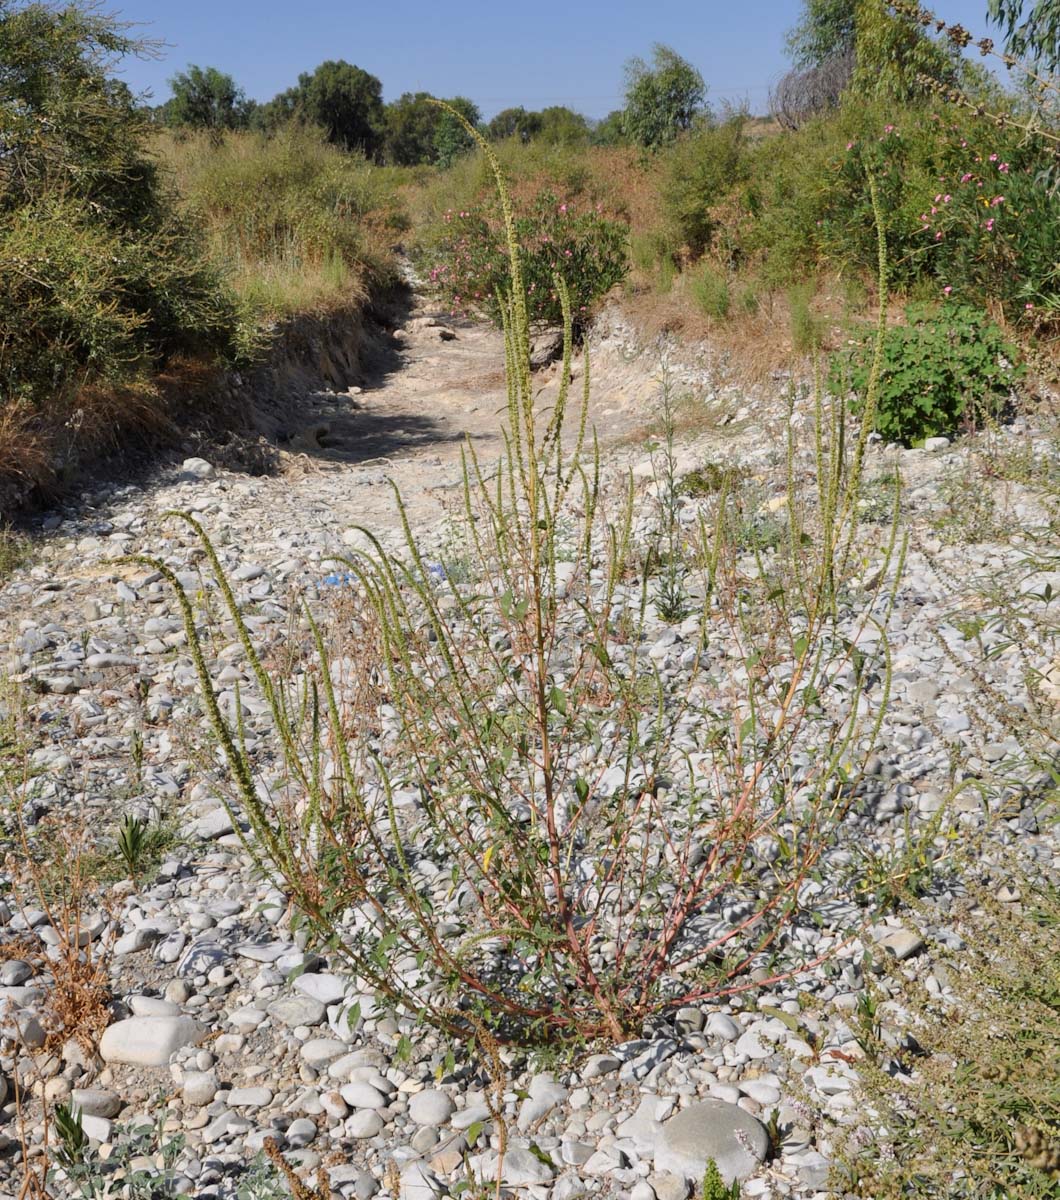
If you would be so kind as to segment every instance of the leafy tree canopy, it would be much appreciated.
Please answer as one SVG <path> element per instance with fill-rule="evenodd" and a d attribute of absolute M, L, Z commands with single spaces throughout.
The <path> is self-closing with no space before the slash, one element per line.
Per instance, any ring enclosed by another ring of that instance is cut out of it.
<path fill-rule="evenodd" d="M 799 22 L 787 35 L 787 50 L 796 69 L 806 70 L 818 67 L 827 60 L 854 48 L 856 24 L 855 20 L 856 0 L 805 0 L 803 15 Z"/>
<path fill-rule="evenodd" d="M 957 76 L 959 54 L 949 45 L 927 35 L 921 26 L 908 17 L 890 12 L 882 0 L 804 0 L 803 17 L 787 37 L 788 50 L 797 69 L 805 72 L 818 71 L 854 56 L 856 63 L 850 82 L 851 89 L 863 96 L 879 96 L 904 101 L 924 93 L 925 89 L 918 77 L 924 74 L 945 83 L 953 83 Z"/>
<path fill-rule="evenodd" d="M 107 18 L 74 6 L 58 9 L 47 3 L 19 4 L 0 1 L 0 210 L 43 196 L 74 195 L 92 211 L 126 215 L 134 223 L 155 205 L 156 170 L 142 147 L 149 120 L 126 85 L 110 76 L 111 65 L 124 56 L 144 50 L 144 44 L 126 36 L 124 28 Z"/>
<path fill-rule="evenodd" d="M 400 165 L 436 164 L 447 166 L 460 154 L 471 148 L 472 138 L 454 117 L 439 107 L 428 92 L 404 93 L 386 108 L 385 158 L 388 163 Z M 473 102 L 463 97 L 454 97 L 445 101 L 476 127 L 480 121 L 479 110 Z"/>
<path fill-rule="evenodd" d="M 495 115 L 487 125 L 487 135 L 493 140 L 502 140 L 517 137 L 525 143 L 536 137 L 541 128 L 541 114 L 537 112 L 528 112 L 523 106 L 506 108 Z"/>
<path fill-rule="evenodd" d="M 539 111 L 528 111 L 522 107 L 506 109 L 496 115 L 489 123 L 487 130 L 488 136 L 496 140 L 517 137 L 523 142 L 540 141 L 549 144 L 578 144 L 589 140 L 590 128 L 588 120 L 582 115 L 565 106 L 551 106 Z"/>
<path fill-rule="evenodd" d="M 645 147 L 654 148 L 670 143 L 682 132 L 690 128 L 697 115 L 703 111 L 706 88 L 702 76 L 694 67 L 669 47 L 659 44 L 653 48 L 651 65 L 640 58 L 633 58 L 626 65 L 626 106 L 623 119 L 624 130 L 629 139 Z"/>
<path fill-rule="evenodd" d="M 623 110 L 614 110 L 595 124 L 591 129 L 590 134 L 591 140 L 594 145 L 610 146 L 622 144 L 626 141 L 625 126 L 624 120 L 625 114 Z"/>
<path fill-rule="evenodd" d="M 1060 67 L 1060 4 L 1055 0 L 1036 0 L 1028 7 L 1026 0 L 988 0 L 988 14 L 990 19 L 1004 31 L 1007 51 L 1016 57 L 1029 59 L 1048 73 Z"/>
<path fill-rule="evenodd" d="M 474 145 L 474 140 L 460 121 L 452 114 L 444 110 L 440 110 L 440 117 L 434 131 L 434 162 L 443 168 L 450 166 L 456 158 L 470 151 Z M 470 125 L 478 127 L 481 121 L 481 112 L 469 98 L 457 96 L 447 101 Z"/>
<path fill-rule="evenodd" d="M 163 107 L 162 115 L 167 125 L 217 130 L 244 128 L 247 124 L 252 105 L 231 76 L 213 67 L 202 68 L 190 64 L 187 71 L 176 75 L 169 81 L 173 96 Z"/>
<path fill-rule="evenodd" d="M 255 124 L 268 130 L 294 117 L 323 128 L 329 141 L 348 150 L 358 150 L 371 158 L 378 157 L 383 147 L 386 125 L 380 80 L 362 69 L 342 60 L 329 60 L 319 65 L 314 71 L 300 74 L 296 86 L 280 94 L 261 108 L 255 117 Z"/>
<path fill-rule="evenodd" d="M 550 144 L 579 144 L 589 139 L 589 123 L 585 117 L 565 106 L 549 106 L 536 115 L 540 117 L 539 139 Z"/>

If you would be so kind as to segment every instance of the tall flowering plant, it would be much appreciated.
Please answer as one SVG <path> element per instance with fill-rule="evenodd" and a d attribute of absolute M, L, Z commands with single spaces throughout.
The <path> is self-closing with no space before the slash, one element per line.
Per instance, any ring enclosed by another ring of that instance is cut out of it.
<path fill-rule="evenodd" d="M 522 266 L 530 321 L 537 326 L 560 325 L 563 319 L 558 278 L 565 283 L 576 323 L 585 318 L 593 302 L 622 280 L 628 270 L 628 227 L 605 214 L 602 207 L 560 198 L 548 189 L 539 193 L 515 218 L 515 230 L 522 249 Z M 501 212 L 495 202 L 484 201 L 474 207 L 445 213 L 447 232 L 435 248 L 428 276 L 454 315 L 483 314 L 500 325 L 503 297 L 511 288 L 507 236 Z"/>

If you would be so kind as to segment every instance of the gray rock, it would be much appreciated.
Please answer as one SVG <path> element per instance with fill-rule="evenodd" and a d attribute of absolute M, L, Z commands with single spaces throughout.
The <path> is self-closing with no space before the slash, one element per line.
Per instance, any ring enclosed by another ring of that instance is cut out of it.
<path fill-rule="evenodd" d="M 307 1118 L 301 1118 L 292 1122 L 285 1132 L 285 1137 L 289 1147 L 300 1148 L 308 1145 L 316 1139 L 318 1131 L 315 1123 Z"/>
<path fill-rule="evenodd" d="M 691 1105 L 663 1123 L 655 1149 L 654 1163 L 656 1171 L 677 1175 L 697 1184 L 701 1181 L 710 1159 L 714 1160 L 722 1177 L 727 1183 L 747 1178 L 766 1157 L 769 1147 L 768 1137 L 762 1124 L 740 1107 L 717 1100 L 706 1100 Z"/>
<path fill-rule="evenodd" d="M 13 959 L 0 964 L 0 986 L 9 987 L 21 985 L 33 976 L 33 969 L 31 965 L 21 960 Z"/>
<path fill-rule="evenodd" d="M 185 1072 L 182 1088 L 182 1097 L 186 1105 L 200 1107 L 210 1104 L 213 1100 L 218 1088 L 218 1082 L 216 1076 L 210 1072 Z"/>
<path fill-rule="evenodd" d="M 181 475 L 190 480 L 205 480 L 216 476 L 216 469 L 211 463 L 199 457 L 185 459 L 181 467 Z"/>
<path fill-rule="evenodd" d="M 897 961 L 903 961 L 921 952 L 926 947 L 923 939 L 918 933 L 902 928 L 887 934 L 879 940 L 880 946 L 892 954 Z"/>
<path fill-rule="evenodd" d="M 399 1196 L 401 1200 L 435 1200 L 446 1190 L 435 1172 L 424 1163 L 417 1161 L 412 1161 L 401 1174 Z"/>
<path fill-rule="evenodd" d="M 445 1124 L 455 1110 L 455 1104 L 449 1095 L 436 1089 L 429 1089 L 413 1095 L 409 1102 L 408 1114 L 414 1123 L 423 1126 L 437 1126 Z"/>
<path fill-rule="evenodd" d="M 504 1158 L 501 1174 L 501 1182 L 511 1187 L 524 1187 L 552 1182 L 556 1169 L 540 1159 L 529 1149 L 518 1146 L 510 1146 Z M 475 1178 L 481 1182 L 495 1183 L 497 1177 L 498 1159 L 496 1152 L 491 1151 L 470 1160 Z"/>
<path fill-rule="evenodd" d="M 301 1025 L 312 1026 L 322 1023 L 325 1017 L 325 1005 L 310 995 L 289 995 L 278 998 L 266 1008 L 268 1015 L 278 1022 L 291 1028 Z"/>
<path fill-rule="evenodd" d="M 732 1041 L 738 1038 L 741 1032 L 740 1027 L 732 1018 L 722 1013 L 711 1013 L 706 1022 L 706 1033 L 711 1037 L 723 1041 Z"/>
<path fill-rule="evenodd" d="M 345 981 L 333 975 L 319 973 L 305 973 L 295 979 L 293 985 L 295 989 L 311 997 L 325 1005 L 335 1003 L 341 1000 L 345 994 Z"/>
<path fill-rule="evenodd" d="M 132 1017 L 109 1026 L 101 1038 L 99 1052 L 104 1062 L 153 1067 L 166 1066 L 174 1052 L 184 1046 L 196 1044 L 205 1036 L 207 1029 L 196 1020 L 185 1016 L 156 1016 L 152 1017 Z"/>
<path fill-rule="evenodd" d="M 324 1067 L 330 1062 L 347 1052 L 347 1046 L 343 1043 L 333 1039 L 323 1038 L 315 1038 L 304 1043 L 301 1048 L 302 1057 L 308 1065 L 314 1068 Z"/>
<path fill-rule="evenodd" d="M 383 1119 L 378 1112 L 370 1109 L 362 1109 L 355 1113 L 347 1120 L 344 1128 L 347 1136 L 356 1140 L 366 1140 L 375 1137 L 382 1132 L 384 1125 Z"/>
<path fill-rule="evenodd" d="M 129 998 L 129 1008 L 134 1016 L 177 1016 L 180 1012 L 179 1006 L 175 1003 L 156 997 L 137 994 Z"/>
<path fill-rule="evenodd" d="M 74 1088 L 71 1094 L 71 1104 L 73 1108 L 79 1111 L 84 1115 L 105 1118 L 112 1118 L 118 1115 L 121 1108 L 121 1099 L 113 1093 L 103 1089 L 81 1088 Z"/>
<path fill-rule="evenodd" d="M 665 1172 L 649 1174 L 647 1181 L 654 1193 L 657 1200 L 687 1200 L 689 1193 L 689 1183 L 684 1177 Z"/>
<path fill-rule="evenodd" d="M 264 1107 L 271 1103 L 273 1098 L 273 1093 L 270 1088 L 262 1086 L 252 1087 L 233 1088 L 229 1093 L 226 1103 L 233 1108 L 239 1108 L 254 1109 Z"/>
<path fill-rule="evenodd" d="M 109 1143 L 113 1135 L 113 1124 L 109 1119 L 82 1113 L 81 1126 L 83 1131 L 90 1140 L 103 1144 Z"/>
<path fill-rule="evenodd" d="M 347 1084 L 339 1089 L 339 1093 L 343 1100 L 353 1108 L 360 1109 L 378 1110 L 387 1106 L 387 1099 L 378 1089 L 366 1082 L 358 1080 Z"/>
<path fill-rule="evenodd" d="M 595 1079 L 618 1070 L 621 1065 L 621 1060 L 612 1054 L 595 1054 L 589 1058 L 581 1074 L 583 1080 Z"/>

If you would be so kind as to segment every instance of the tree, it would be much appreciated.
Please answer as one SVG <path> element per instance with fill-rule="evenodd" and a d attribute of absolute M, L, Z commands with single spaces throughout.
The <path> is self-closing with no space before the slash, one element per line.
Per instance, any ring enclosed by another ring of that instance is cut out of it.
<path fill-rule="evenodd" d="M 1055 71 L 1060 65 L 1060 7 L 1055 0 L 1035 0 L 1026 16 L 1023 12 L 1027 6 L 1025 0 L 988 0 L 988 13 L 990 20 L 1004 30 L 1007 50 L 1013 56 L 1030 60 L 1045 72 Z"/>
<path fill-rule="evenodd" d="M 93 12 L 72 7 L 60 11 L 47 3 L 15 4 L 0 0 L 0 212 L 31 200 L 72 197 L 85 206 L 86 213 L 107 213 L 108 220 L 131 225 L 153 211 L 158 183 L 157 169 L 143 148 L 149 120 L 146 111 L 138 106 L 127 85 L 109 75 L 114 62 L 140 51 L 143 43 L 126 36 L 125 27 Z"/>
<path fill-rule="evenodd" d="M 445 110 L 426 92 L 404 94 L 386 108 L 385 161 L 395 165 L 431 164 L 449 166 L 456 157 L 471 148 L 473 141 L 459 121 Z M 479 109 L 468 98 L 456 97 L 444 101 L 456 109 L 473 125 L 478 125 L 480 118 Z"/>
<path fill-rule="evenodd" d="M 426 92 L 403 94 L 386 108 L 385 160 L 390 164 L 407 166 L 433 162 L 435 154 L 434 140 L 436 128 L 441 112 Z"/>
<path fill-rule="evenodd" d="M 492 119 L 487 128 L 488 136 L 496 141 L 517 136 L 522 142 L 539 141 L 549 144 L 576 144 L 588 141 L 590 133 L 589 122 L 584 116 L 565 106 L 550 106 L 539 112 L 529 112 L 522 107 L 505 109 Z"/>
<path fill-rule="evenodd" d="M 487 134 L 491 140 L 503 140 L 516 137 L 525 143 L 533 139 L 541 131 L 541 113 L 529 112 L 521 106 L 504 109 L 491 119 L 487 127 Z"/>
<path fill-rule="evenodd" d="M 811 113 L 799 114 L 793 100 L 812 96 L 815 104 L 825 107 L 837 101 L 836 89 L 850 88 L 861 96 L 879 96 L 905 101 L 928 91 L 919 77 L 928 76 L 947 84 L 956 81 L 958 57 L 951 46 L 927 35 L 919 24 L 903 14 L 891 13 L 883 0 L 804 0 L 803 17 L 786 39 L 797 74 L 784 79 L 773 97 L 782 109 L 796 111 L 796 121 Z"/>
<path fill-rule="evenodd" d="M 604 118 L 597 121 L 590 131 L 591 144 L 603 146 L 613 146 L 623 144 L 626 140 L 624 121 L 625 114 L 623 110 L 614 110 Z"/>
<path fill-rule="evenodd" d="M 931 94 L 931 88 L 923 80 L 928 77 L 950 87 L 958 81 L 960 52 L 955 46 L 927 35 L 919 24 L 906 15 L 891 12 L 878 0 L 855 0 L 856 33 L 855 38 L 856 63 L 851 82 L 852 90 L 861 96 L 874 96 L 904 102 Z"/>
<path fill-rule="evenodd" d="M 270 128 L 296 117 L 317 125 L 323 129 L 329 141 L 348 150 L 359 150 L 368 157 L 376 157 L 382 149 L 385 133 L 385 117 L 380 80 L 358 67 L 341 60 L 321 63 L 312 73 L 301 73 L 295 87 L 281 93 L 262 108 L 259 119 L 263 127 Z"/>
<path fill-rule="evenodd" d="M 585 117 L 565 106 L 549 106 L 536 115 L 539 119 L 538 139 L 549 144 L 562 144 L 566 145 L 579 144 L 589 140 L 589 123 Z"/>
<path fill-rule="evenodd" d="M 451 166 L 455 159 L 473 148 L 474 140 L 463 125 L 453 114 L 443 110 L 438 110 L 440 114 L 434 133 L 434 162 L 439 166 L 445 168 Z M 453 108 L 471 125 L 476 127 L 480 124 L 481 116 L 479 109 L 473 102 L 465 97 L 454 97 L 446 102 Z"/>
<path fill-rule="evenodd" d="M 114 396 L 114 421 L 123 409 L 114 385 L 139 386 L 147 369 L 177 351 L 234 350 L 241 321 L 233 298 L 203 253 L 200 230 L 181 214 L 148 146 L 151 116 L 112 71 L 122 56 L 144 52 L 145 45 L 127 36 L 125 27 L 89 8 L 40 2 L 20 3 L 0 0 L 0 301 L 0 409 L 42 414 L 37 432 L 59 429 L 83 387 L 101 384 Z"/>
<path fill-rule="evenodd" d="M 651 66 L 639 58 L 633 58 L 626 65 L 626 104 L 623 121 L 625 133 L 633 141 L 645 147 L 656 148 L 673 141 L 679 133 L 690 128 L 695 118 L 704 108 L 705 84 L 699 72 L 670 48 L 657 43 L 653 49 Z"/>
<path fill-rule="evenodd" d="M 204 69 L 190 64 L 187 71 L 176 75 L 169 81 L 173 96 L 163 107 L 163 118 L 167 124 L 174 126 L 186 126 L 216 131 L 247 127 L 250 105 L 242 89 L 237 86 L 232 76 L 210 67 Z"/>
<path fill-rule="evenodd" d="M 799 22 L 788 34 L 786 40 L 789 55 L 796 70 L 805 71 L 818 67 L 834 57 L 854 50 L 856 31 L 856 0 L 805 0 L 803 15 Z"/>

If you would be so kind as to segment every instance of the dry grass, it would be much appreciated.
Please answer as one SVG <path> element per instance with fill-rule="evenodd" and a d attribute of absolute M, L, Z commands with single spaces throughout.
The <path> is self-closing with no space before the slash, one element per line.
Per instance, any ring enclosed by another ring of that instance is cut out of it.
<path fill-rule="evenodd" d="M 376 167 L 355 155 L 339 151 L 311 129 L 292 126 L 272 137 L 249 133 L 229 133 L 219 146 L 206 135 L 159 133 L 154 149 L 169 170 L 182 201 L 203 226 L 212 259 L 223 264 L 236 291 L 258 314 L 273 318 L 299 313 L 318 313 L 361 304 L 375 283 L 393 276 L 392 244 L 407 223 L 396 190 L 405 173 L 394 169 Z"/>
<path fill-rule="evenodd" d="M 959 1200 L 1056 1197 L 1060 1183 L 1060 1000 L 1060 893 L 1055 882 L 1012 862 L 973 890 L 951 921 L 965 943 L 958 952 L 935 947 L 942 964 L 933 972 L 947 989 L 940 997 L 918 984 L 904 983 L 896 1000 L 880 1006 L 879 1014 L 913 1037 L 922 1052 L 898 1048 L 867 1021 L 862 1035 L 867 1058 L 859 1064 L 863 1092 L 860 1110 L 869 1124 L 847 1130 L 837 1185 L 847 1194 L 890 1200 L 946 1196 Z"/>
<path fill-rule="evenodd" d="M 12 896 L 22 911 L 32 906 L 44 913 L 47 925 L 58 935 L 58 943 L 51 948 L 31 935 L 4 949 L 4 957 L 19 957 L 33 965 L 38 978 L 50 974 L 51 980 L 38 1016 L 45 1031 L 45 1050 L 56 1049 L 73 1038 L 91 1055 L 110 1019 L 107 938 L 94 936 L 92 914 L 102 911 L 101 883 L 93 868 L 94 858 L 88 824 L 58 816 L 47 818 L 30 831 L 22 821 L 20 798 L 17 790 L 7 808 L 17 813 L 14 846 L 4 865 L 12 881 Z"/>

